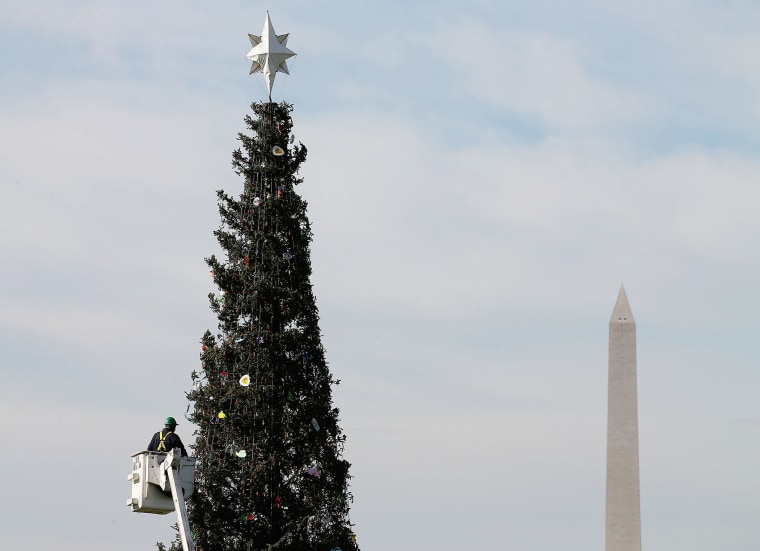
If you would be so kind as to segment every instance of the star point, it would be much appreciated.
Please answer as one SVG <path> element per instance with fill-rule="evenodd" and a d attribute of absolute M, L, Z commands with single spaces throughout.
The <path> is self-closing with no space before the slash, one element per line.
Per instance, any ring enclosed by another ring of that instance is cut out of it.
<path fill-rule="evenodd" d="M 271 99 L 272 86 L 277 72 L 281 72 L 290 75 L 286 60 L 296 55 L 293 51 L 286 47 L 289 34 L 276 35 L 269 16 L 268 11 L 261 36 L 248 34 L 252 48 L 246 56 L 252 63 L 249 74 L 261 72 L 264 76 L 269 94 Z"/>

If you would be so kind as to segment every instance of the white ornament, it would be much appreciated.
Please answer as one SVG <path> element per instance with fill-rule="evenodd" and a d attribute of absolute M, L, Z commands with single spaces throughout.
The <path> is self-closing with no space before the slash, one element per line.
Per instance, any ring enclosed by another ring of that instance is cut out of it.
<path fill-rule="evenodd" d="M 288 34 L 276 35 L 267 12 L 265 23 L 261 36 L 249 34 L 249 38 L 253 47 L 246 56 L 252 63 L 249 74 L 260 72 L 264 75 L 270 97 L 274 80 L 277 72 L 289 73 L 286 60 L 297 54 L 286 47 Z"/>

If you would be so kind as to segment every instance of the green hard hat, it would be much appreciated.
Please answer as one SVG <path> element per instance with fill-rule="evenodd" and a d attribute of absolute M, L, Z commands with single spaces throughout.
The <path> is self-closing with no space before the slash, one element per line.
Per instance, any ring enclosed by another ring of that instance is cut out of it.
<path fill-rule="evenodd" d="M 169 426 L 175 426 L 178 424 L 174 418 L 172 417 L 167 417 L 165 420 L 164 425 Z"/>

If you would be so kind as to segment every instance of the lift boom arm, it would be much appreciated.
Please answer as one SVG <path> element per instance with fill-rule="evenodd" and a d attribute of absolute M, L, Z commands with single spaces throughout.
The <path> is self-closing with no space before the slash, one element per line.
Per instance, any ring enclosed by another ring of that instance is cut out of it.
<path fill-rule="evenodd" d="M 181 457 L 179 448 L 173 448 L 167 455 L 160 467 L 162 485 L 166 491 L 165 486 L 168 478 L 168 483 L 170 487 L 175 509 L 177 513 L 179 532 L 184 551 L 195 551 L 186 510 L 185 501 L 180 482 L 179 472 Z"/>

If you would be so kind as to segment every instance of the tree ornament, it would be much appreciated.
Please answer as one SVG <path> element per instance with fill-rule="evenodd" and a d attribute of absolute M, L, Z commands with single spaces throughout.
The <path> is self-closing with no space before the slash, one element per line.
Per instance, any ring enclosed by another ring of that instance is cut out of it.
<path fill-rule="evenodd" d="M 286 60 L 296 55 L 295 53 L 286 47 L 288 34 L 276 35 L 268 13 L 261 36 L 248 35 L 253 47 L 246 56 L 252 63 L 249 74 L 260 72 L 264 75 L 269 95 L 271 97 L 273 83 L 277 72 L 289 73 Z"/>
<path fill-rule="evenodd" d="M 246 374 L 241 377 L 239 381 L 240 385 L 244 387 L 248 387 L 250 384 L 251 380 L 249 374 Z"/>

